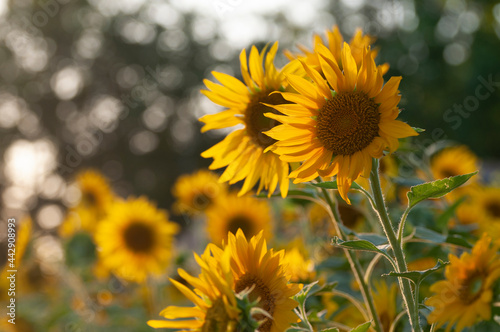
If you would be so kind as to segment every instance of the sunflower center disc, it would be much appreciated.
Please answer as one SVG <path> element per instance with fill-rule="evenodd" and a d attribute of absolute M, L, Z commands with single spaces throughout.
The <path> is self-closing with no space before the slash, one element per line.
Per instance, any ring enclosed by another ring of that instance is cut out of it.
<path fill-rule="evenodd" d="M 92 207 L 96 206 L 97 202 L 97 199 L 95 193 L 91 192 L 86 192 L 82 194 L 82 200 L 81 198 L 82 204 L 86 207 Z"/>
<path fill-rule="evenodd" d="M 351 155 L 366 148 L 378 134 L 380 118 L 377 104 L 363 92 L 356 91 L 354 92 L 343 92 L 339 93 L 333 98 L 327 101 L 320 111 L 317 120 L 317 135 L 319 139 L 327 149 L 331 151 L 336 155 Z"/>
<path fill-rule="evenodd" d="M 253 231 L 253 222 L 248 217 L 241 215 L 236 215 L 230 219 L 228 223 L 227 230 L 228 231 L 234 234 L 236 234 L 237 230 L 240 229 L 242 230 L 244 234 L 247 239 L 254 235 L 255 235 Z"/>
<path fill-rule="evenodd" d="M 199 210 L 203 210 L 207 208 L 212 202 L 212 200 L 209 196 L 204 193 L 200 193 L 202 192 L 195 194 L 195 196 L 193 198 L 193 204 L 195 208 Z"/>
<path fill-rule="evenodd" d="M 477 273 L 469 277 L 458 290 L 460 298 L 466 303 L 469 304 L 475 301 L 481 294 L 482 289 L 484 281 L 481 274 Z"/>
<path fill-rule="evenodd" d="M 228 331 L 228 326 L 230 319 L 229 315 L 226 311 L 223 300 L 219 297 L 207 311 L 204 323 L 201 330 L 203 332 L 224 332 Z"/>
<path fill-rule="evenodd" d="M 154 235 L 152 229 L 146 225 L 139 223 L 132 223 L 125 229 L 124 234 L 124 238 L 126 246 L 131 250 L 135 252 L 141 253 L 145 253 L 149 251 L 153 247 Z"/>
<path fill-rule="evenodd" d="M 487 206 L 486 204 L 486 209 L 490 215 L 496 218 L 500 218 L 500 202 L 494 201 L 490 202 L 488 202 Z"/>
<path fill-rule="evenodd" d="M 259 305 L 262 309 L 266 311 L 272 316 L 274 312 L 275 308 L 275 300 L 269 289 L 261 279 L 257 277 L 247 273 L 238 280 L 235 285 L 235 292 L 239 293 L 240 292 L 248 288 L 254 287 L 252 291 L 249 296 L 251 301 L 253 301 L 259 298 Z M 272 321 L 267 318 L 264 323 L 259 326 L 259 332 L 267 332 L 271 331 Z M 259 314 L 254 317 L 258 321 L 266 318 L 264 315 Z"/>
<path fill-rule="evenodd" d="M 276 142 L 276 141 L 262 132 L 267 131 L 280 124 L 278 121 L 265 117 L 264 113 L 282 114 L 271 107 L 266 106 L 260 103 L 275 105 L 290 103 L 283 98 L 279 92 L 268 96 L 269 92 L 261 92 L 253 96 L 245 112 L 244 119 L 246 126 L 247 133 L 252 139 L 254 143 L 265 149 Z"/>

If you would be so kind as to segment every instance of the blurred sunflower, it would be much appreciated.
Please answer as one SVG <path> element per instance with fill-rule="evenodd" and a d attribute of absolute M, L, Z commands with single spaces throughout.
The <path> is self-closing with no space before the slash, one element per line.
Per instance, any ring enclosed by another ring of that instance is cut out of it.
<path fill-rule="evenodd" d="M 465 328 L 473 325 L 482 320 L 489 320 L 491 316 L 491 308 L 493 296 L 493 288 L 500 277 L 500 257 L 498 253 L 498 243 L 493 243 L 490 237 L 484 234 L 473 248 L 471 253 L 463 253 L 459 258 L 451 254 L 449 256 L 450 263 L 445 269 L 445 279 L 432 284 L 430 290 L 436 294 L 426 300 L 425 304 L 434 307 L 428 318 L 429 323 L 435 323 L 437 329 L 447 323 L 446 329 L 447 332 L 455 325 L 454 331 L 460 332 Z"/>
<path fill-rule="evenodd" d="M 218 176 L 210 171 L 204 170 L 199 170 L 192 174 L 184 175 L 180 176 L 175 183 L 172 189 L 173 196 L 177 199 L 173 207 L 173 208 L 176 213 L 186 213 L 191 215 L 202 212 L 212 205 L 214 201 L 218 196 L 225 195 L 227 191 L 227 185 L 218 182 Z"/>
<path fill-rule="evenodd" d="M 234 293 L 231 287 L 233 283 L 233 279 L 230 268 L 230 253 L 226 252 L 216 258 L 211 253 L 210 247 L 208 245 L 205 251 L 201 256 L 194 254 L 197 262 L 201 268 L 201 273 L 197 278 L 190 275 L 182 269 L 178 269 L 179 275 L 195 288 L 190 290 L 187 286 L 173 279 L 169 279 L 175 287 L 196 306 L 192 307 L 186 307 L 170 306 L 161 311 L 159 314 L 168 320 L 152 320 L 148 321 L 148 325 L 155 328 L 161 328 L 182 329 L 182 331 L 196 331 L 209 332 L 213 331 L 236 332 L 240 313 L 237 307 Z"/>
<path fill-rule="evenodd" d="M 263 151 L 275 141 L 262 133 L 278 124 L 272 119 L 265 117 L 264 113 L 277 112 L 268 106 L 288 103 L 280 94 L 270 94 L 276 91 L 284 91 L 284 73 L 295 65 L 290 64 L 281 69 L 277 69 L 273 63 L 278 47 L 277 41 L 267 53 L 267 47 L 259 53 L 256 47 L 252 46 L 249 57 L 249 65 L 245 49 L 240 54 L 241 71 L 244 83 L 229 75 L 217 72 L 211 72 L 222 85 L 206 80 L 204 82 L 208 89 L 200 91 L 215 103 L 228 108 L 222 112 L 203 116 L 200 121 L 205 123 L 201 132 L 240 125 L 244 127 L 231 132 L 225 139 L 201 154 L 205 158 L 214 158 L 213 162 L 209 168 L 216 169 L 228 166 L 218 181 L 234 183 L 245 180 L 239 194 L 243 195 L 250 190 L 259 182 L 257 193 L 266 188 L 270 195 L 274 192 L 279 182 L 282 197 L 286 197 L 288 190 L 289 182 L 288 178 L 289 168 L 288 163 L 282 161 L 272 151 Z"/>
<path fill-rule="evenodd" d="M 500 188 L 494 187 L 486 187 L 477 189 L 474 195 L 471 196 L 471 201 L 469 206 L 475 215 L 479 225 L 479 230 L 482 232 L 486 232 L 494 238 L 500 237 Z"/>
<path fill-rule="evenodd" d="M 294 247 L 289 250 L 286 250 L 283 258 L 282 265 L 286 267 L 287 271 L 290 275 L 290 282 L 308 281 L 312 281 L 316 275 L 315 266 L 314 262 L 301 252 L 298 248 Z"/>
<path fill-rule="evenodd" d="M 269 239 L 272 234 L 272 223 L 271 212 L 269 204 L 266 200 L 260 200 L 248 195 L 247 196 L 239 197 L 233 194 L 229 194 L 218 199 L 213 206 L 206 210 L 207 222 L 207 230 L 212 243 L 221 244 L 224 240 L 227 244 L 227 238 L 228 232 L 235 233 L 240 228 L 248 239 L 262 231 L 264 238 Z"/>
<path fill-rule="evenodd" d="M 81 195 L 80 199 L 77 205 L 70 210 L 60 229 L 61 236 L 69 236 L 81 229 L 90 232 L 94 232 L 99 221 L 105 217 L 107 210 L 114 200 L 114 195 L 111 189 L 108 181 L 102 174 L 95 170 L 87 170 L 79 173 L 76 177 L 76 184 L 80 191 Z"/>
<path fill-rule="evenodd" d="M 343 71 L 339 68 L 337 61 L 331 51 L 323 45 L 318 45 L 317 49 L 323 74 L 327 80 L 315 69 L 302 62 L 304 68 L 313 83 L 296 75 L 287 75 L 288 82 L 298 93 L 281 93 L 284 99 L 296 103 L 291 105 L 277 105 L 272 107 L 285 115 L 266 113 L 267 116 L 282 123 L 265 133 L 278 141 L 267 149 L 279 154 L 281 159 L 288 162 L 303 162 L 301 166 L 289 174 L 294 179 L 294 183 L 311 181 L 320 175 L 326 177 L 337 175 L 338 192 L 346 202 L 350 203 L 347 194 L 353 181 L 360 176 L 369 177 L 372 166 L 372 158 L 379 158 L 383 156 L 383 150 L 388 147 L 390 152 L 394 152 L 399 146 L 398 138 L 419 135 L 409 125 L 396 119 L 399 113 L 398 105 L 401 96 L 397 93 L 401 77 L 393 77 L 383 86 L 382 72 L 375 65 L 372 55 L 366 49 L 360 68 L 358 68 L 349 45 L 345 42 L 341 52 Z"/>
<path fill-rule="evenodd" d="M 331 30 L 325 32 L 327 42 L 326 44 L 319 35 L 315 34 L 313 38 L 313 51 L 302 45 L 296 45 L 302 53 L 293 53 L 286 49 L 284 53 L 289 60 L 299 59 L 303 60 L 306 64 L 320 72 L 321 72 L 321 68 L 320 59 L 317 50 L 320 45 L 325 46 L 330 50 L 341 69 L 341 52 L 344 40 L 344 39 L 337 25 L 334 25 Z M 349 43 L 355 63 L 359 69 L 363 61 L 363 53 L 365 49 L 370 47 L 375 42 L 376 38 L 372 36 L 363 34 L 362 29 L 358 28 Z M 388 64 L 379 65 L 379 67 L 383 75 L 390 69 Z M 378 49 L 369 49 L 373 58 L 375 59 L 378 53 Z M 294 74 L 298 74 L 297 70 Z"/>
<path fill-rule="evenodd" d="M 234 280 L 233 290 L 238 293 L 244 290 L 253 288 L 249 298 L 253 300 L 259 299 L 259 306 L 271 316 L 272 320 L 260 314 L 255 319 L 264 321 L 259 327 L 259 332 L 284 332 L 293 323 L 297 321 L 297 317 L 293 311 L 298 302 L 290 298 L 300 291 L 300 285 L 289 283 L 290 276 L 283 265 L 283 251 L 276 252 L 272 249 L 268 250 L 262 232 L 248 240 L 242 231 L 238 230 L 234 236 L 231 232 L 228 236 L 228 242 L 223 250 L 211 244 L 212 251 L 217 259 L 221 259 L 224 252 L 229 251 L 231 256 L 231 268 Z"/>
<path fill-rule="evenodd" d="M 465 146 L 459 146 L 449 147 L 442 150 L 431 158 L 431 170 L 432 174 L 435 179 L 441 179 L 454 176 L 471 173 L 477 171 L 479 168 L 477 156 Z M 468 182 L 469 183 L 476 181 L 476 177 L 472 177 Z"/>
<path fill-rule="evenodd" d="M 172 256 L 173 238 L 178 231 L 178 225 L 169 221 L 166 212 L 158 209 L 144 197 L 115 202 L 106 219 L 99 224 L 95 234 L 96 243 L 99 248 L 99 257 L 102 261 L 102 265 L 115 273 L 120 277 L 130 281 L 143 282 L 149 274 L 159 275 L 165 272 Z"/>

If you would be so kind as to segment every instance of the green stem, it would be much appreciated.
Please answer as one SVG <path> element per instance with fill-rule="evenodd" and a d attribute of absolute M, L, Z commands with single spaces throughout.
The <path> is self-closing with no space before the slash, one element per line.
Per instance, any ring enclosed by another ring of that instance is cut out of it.
<path fill-rule="evenodd" d="M 368 284 L 365 282 L 362 268 L 360 263 L 355 254 L 351 251 L 344 249 L 345 253 L 355 277 L 360 287 L 364 302 L 368 305 L 369 313 L 374 322 L 374 329 L 378 332 L 383 332 L 381 325 L 380 319 L 375 308 L 373 296 Z M 346 235 L 338 225 L 338 222 L 341 222 L 341 219 L 337 204 L 336 204 L 328 193 L 326 189 L 322 188 L 321 190 L 330 208 L 333 215 L 333 222 L 336 232 L 342 240 L 346 240 Z"/>
<path fill-rule="evenodd" d="M 379 164 L 378 159 L 374 158 L 370 175 L 370 182 L 376 205 L 376 210 L 378 214 L 385 234 L 394 253 L 398 270 L 399 273 L 408 271 L 403 250 L 397 238 L 387 211 L 383 196 L 378 172 Z M 415 302 L 412 291 L 410 281 L 404 278 L 398 278 L 401 291 L 405 305 L 413 331 L 420 332 L 421 328 L 419 323 L 418 306 Z"/>
<path fill-rule="evenodd" d="M 410 207 L 408 207 L 404 212 L 401 218 L 397 235 L 398 237 L 398 244 L 401 248 L 403 244 L 403 239 L 404 229 L 407 217 L 410 211 Z"/>

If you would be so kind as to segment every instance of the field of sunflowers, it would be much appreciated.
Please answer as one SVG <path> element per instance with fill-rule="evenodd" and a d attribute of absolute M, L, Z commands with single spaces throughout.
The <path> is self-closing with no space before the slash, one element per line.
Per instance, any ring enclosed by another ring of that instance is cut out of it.
<path fill-rule="evenodd" d="M 113 35 L 106 27 L 117 25 L 130 33 L 123 48 L 141 60 L 141 43 L 149 35 L 141 20 L 156 19 L 163 28 L 166 58 L 171 58 L 182 30 L 172 28 L 181 17 L 187 22 L 195 15 L 174 1 L 142 2 L 135 12 L 128 7 L 105 6 L 95 1 L 51 1 L 9 5 L 3 14 L 10 23 L 0 35 L 10 53 L 37 39 L 52 58 L 64 39 L 49 42 L 24 26 L 26 36 L 12 36 L 24 12 L 45 36 L 56 35 L 59 20 L 64 31 L 83 31 L 80 41 L 72 46 L 73 62 L 63 58 L 38 70 L 20 57 L 16 63 L 28 76 L 0 69 L 7 87 L 0 89 L 0 127 L 4 146 L 0 177 L 2 181 L 0 298 L 2 309 L 0 331 L 84 332 L 115 331 L 284 332 L 441 332 L 500 332 L 500 169 L 498 165 L 498 136 L 484 125 L 482 158 L 468 143 L 460 128 L 469 128 L 484 106 L 483 101 L 499 106 L 498 73 L 478 72 L 471 94 L 457 98 L 462 103 L 441 111 L 444 123 L 425 129 L 425 110 L 415 109 L 427 101 L 412 100 L 426 85 L 404 92 L 405 79 L 412 80 L 411 64 L 384 54 L 389 32 L 360 24 L 350 27 L 340 22 L 306 31 L 307 41 L 265 37 L 240 47 L 231 58 L 208 37 L 202 39 L 210 24 L 193 25 L 199 47 L 212 49 L 219 64 L 205 67 L 200 75 L 170 64 L 159 70 L 115 61 L 99 62 L 120 48 L 111 43 L 92 56 L 90 49 Z M 457 13 L 463 34 L 480 23 L 479 12 L 496 20 L 497 46 L 500 35 L 500 5 L 469 4 L 465 1 L 444 1 L 443 17 Z M 221 0 L 211 7 L 223 22 L 244 3 Z M 460 51 L 454 43 L 442 56 L 460 74 Z M 57 104 L 32 83 L 20 89 L 20 79 L 47 81 Z M 107 95 L 96 94 L 111 72 L 120 86 Z M 165 93 L 183 92 L 182 83 L 193 87 L 183 103 Z M 37 124 L 52 109 L 56 119 L 39 126 L 26 122 L 32 112 Z M 429 108 L 448 86 L 427 92 Z M 440 20 L 442 34 L 446 34 L 452 21 Z M 42 25 L 39 12 L 56 17 Z M 403 13 L 407 8 L 429 9 L 402 1 Z M 51 78 L 41 75 L 52 68 L 60 68 Z M 498 116 L 491 115 L 491 128 L 498 128 Z M 406 15 L 400 29 L 410 32 Z M 154 77 L 165 77 L 164 83 L 154 83 Z M 194 67 L 204 59 L 193 57 Z M 362 9 L 344 4 L 338 8 Z M 159 41 L 154 52 L 162 53 Z M 377 31 L 385 41 L 379 45 Z"/>

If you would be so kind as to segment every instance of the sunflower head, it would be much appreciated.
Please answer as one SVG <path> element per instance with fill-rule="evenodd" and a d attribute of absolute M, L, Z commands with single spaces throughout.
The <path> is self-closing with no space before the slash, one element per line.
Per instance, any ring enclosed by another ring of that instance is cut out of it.
<path fill-rule="evenodd" d="M 218 197 L 227 193 L 227 185 L 218 182 L 218 176 L 215 174 L 207 170 L 200 170 L 192 174 L 183 175 L 178 178 L 173 187 L 172 191 L 173 195 L 176 199 L 174 206 L 174 211 L 178 213 L 197 214 L 204 211 L 212 205 L 216 199 Z"/>
<path fill-rule="evenodd" d="M 350 46 L 345 42 L 341 51 L 341 66 L 330 49 L 320 44 L 316 51 L 322 72 L 302 61 L 302 65 L 310 80 L 294 75 L 287 75 L 287 81 L 298 93 L 282 92 L 283 98 L 296 104 L 273 106 L 284 115 L 268 113 L 265 115 L 282 123 L 265 133 L 278 141 L 267 149 L 278 154 L 283 161 L 304 163 L 290 174 L 295 183 L 309 181 L 320 175 L 325 177 L 336 176 L 339 192 L 343 199 L 349 202 L 347 193 L 353 181 L 360 176 L 368 177 L 372 166 L 372 158 L 381 158 L 386 147 L 392 153 L 399 145 L 398 139 L 418 134 L 407 124 L 396 119 L 399 113 L 398 105 L 400 98 L 398 89 L 401 77 L 392 77 L 384 86 L 381 68 L 376 66 L 371 52 L 365 47 L 361 63 L 358 67 Z"/>
<path fill-rule="evenodd" d="M 451 254 L 449 257 L 450 263 L 445 270 L 445 280 L 439 281 L 432 285 L 430 289 L 435 294 L 426 301 L 427 305 L 435 307 L 427 319 L 431 323 L 436 323 L 437 328 L 447 323 L 446 331 L 450 331 L 455 324 L 455 331 L 462 331 L 465 327 L 469 327 L 482 320 L 489 320 L 491 316 L 491 305 L 493 297 L 493 288 L 500 277 L 500 257 L 498 253 L 498 243 L 493 243 L 490 237 L 485 233 L 473 248 L 471 253 L 463 253 L 459 258 Z"/>
<path fill-rule="evenodd" d="M 208 90 L 200 91 L 214 102 L 227 108 L 221 112 L 204 116 L 199 120 L 205 124 L 202 128 L 202 132 L 213 129 L 225 128 L 239 125 L 243 127 L 234 131 L 222 141 L 206 151 L 202 153 L 202 157 L 215 159 L 209 169 L 216 169 L 228 166 L 218 181 L 232 184 L 240 181 L 244 182 L 239 194 L 243 195 L 259 183 L 257 193 L 266 188 L 271 195 L 280 183 L 281 196 L 285 197 L 288 191 L 288 163 L 282 161 L 271 151 L 263 151 L 276 141 L 263 133 L 279 124 L 273 119 L 263 115 L 267 113 L 281 114 L 271 106 L 290 103 L 279 94 L 273 92 L 285 91 L 286 82 L 284 78 L 284 73 L 293 71 L 297 64 L 291 63 L 282 69 L 276 68 L 273 63 L 279 45 L 275 42 L 268 51 L 267 45 L 260 53 L 254 45 L 247 60 L 246 50 L 242 51 L 240 55 L 241 71 L 243 82 L 229 75 L 216 72 L 211 73 L 222 84 L 217 84 L 208 80 L 203 80 Z"/>
<path fill-rule="evenodd" d="M 215 204 L 206 211 L 207 221 L 207 230 L 211 240 L 214 243 L 220 244 L 224 241 L 227 242 L 227 233 L 236 233 L 240 228 L 248 239 L 262 231 L 265 238 L 269 238 L 272 231 L 272 225 L 271 210 L 268 202 L 264 200 L 260 200 L 248 195 L 240 197 L 233 194 L 229 194 L 219 198 Z"/>
<path fill-rule="evenodd" d="M 471 173 L 477 171 L 479 167 L 477 156 L 464 145 L 449 147 L 442 150 L 434 156 L 431 161 L 431 170 L 435 179 L 441 179 L 458 175 Z M 469 183 L 476 180 L 476 177 L 472 177 L 469 181 Z"/>
<path fill-rule="evenodd" d="M 260 332 L 276 332 L 286 330 L 291 324 L 297 320 L 297 316 L 292 311 L 298 303 L 290 298 L 301 290 L 299 285 L 289 283 L 291 277 L 283 265 L 283 251 L 275 252 L 272 249 L 268 250 L 262 232 L 248 240 L 242 231 L 238 230 L 235 235 L 231 233 L 228 234 L 228 242 L 224 249 L 231 253 L 231 267 L 234 280 L 233 289 L 237 292 L 251 290 L 249 299 L 258 300 L 260 308 L 264 310 L 271 316 L 272 320 L 261 314 L 257 315 L 256 320 L 264 322 L 259 327 Z"/>
<path fill-rule="evenodd" d="M 177 224 L 170 222 L 165 211 L 159 210 L 145 198 L 132 198 L 124 201 L 115 202 L 107 218 L 100 223 L 95 235 L 96 243 L 100 249 L 99 253 L 103 266 L 126 280 L 141 282 L 150 274 L 159 275 L 164 272 L 170 261 L 172 255 L 173 237 L 178 231 Z"/>
<path fill-rule="evenodd" d="M 201 268 L 201 272 L 198 277 L 192 276 L 182 269 L 178 270 L 179 274 L 194 290 L 174 279 L 170 279 L 173 285 L 187 298 L 196 306 L 192 307 L 184 307 L 170 306 L 166 308 L 159 314 L 168 320 L 154 320 L 148 321 L 148 325 L 155 328 L 179 328 L 183 331 L 218 332 L 236 332 L 240 315 L 240 311 L 237 307 L 236 297 L 231 287 L 233 283 L 233 278 L 230 269 L 230 257 L 229 253 L 224 253 L 215 255 L 208 245 L 202 256 L 195 255 L 195 259 Z"/>

